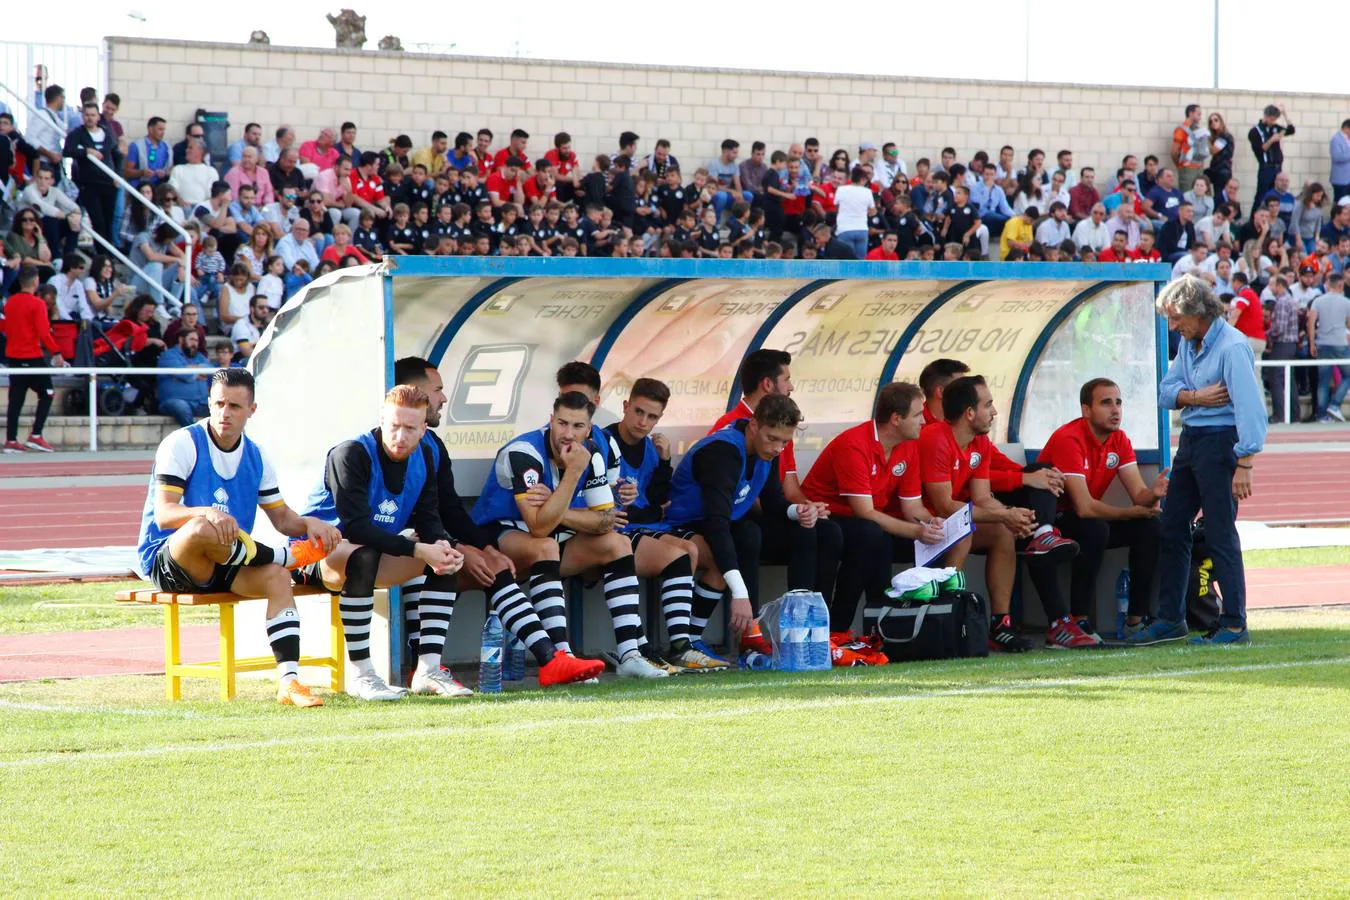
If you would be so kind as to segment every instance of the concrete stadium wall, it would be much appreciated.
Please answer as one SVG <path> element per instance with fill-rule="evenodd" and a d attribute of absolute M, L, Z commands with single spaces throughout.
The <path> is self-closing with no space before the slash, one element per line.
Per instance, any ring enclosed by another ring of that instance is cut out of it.
<path fill-rule="evenodd" d="M 1096 166 L 1100 183 L 1113 174 L 1125 152 L 1168 158 L 1171 132 L 1190 101 L 1222 112 L 1240 143 L 1235 160 L 1244 199 L 1255 186 L 1255 165 L 1244 136 L 1266 102 L 1284 101 L 1299 133 L 1285 144 L 1286 168 L 1295 183 L 1328 179 L 1328 141 L 1350 111 L 1346 96 L 1305 94 L 1276 97 L 1250 92 L 988 82 L 623 65 L 150 40 L 110 37 L 109 86 L 123 97 L 122 118 L 133 137 L 150 114 L 167 118 L 174 141 L 197 108 L 228 112 L 236 138 L 247 120 L 262 122 L 266 135 L 281 122 L 295 126 L 301 141 L 348 118 L 360 127 L 358 146 L 379 150 L 393 134 L 408 133 L 419 147 L 436 128 L 450 132 L 490 127 L 501 145 L 514 126 L 530 131 L 533 155 L 543 155 L 556 131 L 568 130 L 581 157 L 616 150 L 619 132 L 632 129 L 642 136 L 642 154 L 661 136 L 670 140 L 687 173 L 716 156 L 720 142 L 730 136 L 746 146 L 757 138 L 776 148 L 815 135 L 826 154 L 845 146 L 855 156 L 859 140 L 896 140 L 908 165 L 951 144 L 963 162 L 978 148 L 994 154 L 1004 142 L 1015 146 L 1020 160 L 1032 146 L 1048 151 L 1072 148 L 1076 166 Z"/>

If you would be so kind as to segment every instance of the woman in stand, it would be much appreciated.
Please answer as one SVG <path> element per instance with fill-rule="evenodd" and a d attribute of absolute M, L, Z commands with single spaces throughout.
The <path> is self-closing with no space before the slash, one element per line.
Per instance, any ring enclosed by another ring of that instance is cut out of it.
<path fill-rule="evenodd" d="M 1227 126 L 1223 116 L 1217 112 L 1213 112 L 1208 116 L 1210 160 L 1210 165 L 1203 173 L 1209 178 L 1215 197 L 1221 195 L 1232 176 L 1232 170 L 1235 141 Z"/>
<path fill-rule="evenodd" d="M 1297 237 L 1305 254 L 1315 251 L 1317 239 L 1326 220 L 1325 208 L 1328 202 L 1326 191 L 1320 183 L 1314 182 L 1305 186 L 1295 203 L 1289 227 L 1290 234 Z"/>
<path fill-rule="evenodd" d="M 37 210 L 30 208 L 21 211 L 16 215 L 4 243 L 7 255 L 19 257 L 19 265 L 33 265 L 36 269 L 40 282 L 45 282 L 55 274 L 50 248 L 43 233 Z"/>

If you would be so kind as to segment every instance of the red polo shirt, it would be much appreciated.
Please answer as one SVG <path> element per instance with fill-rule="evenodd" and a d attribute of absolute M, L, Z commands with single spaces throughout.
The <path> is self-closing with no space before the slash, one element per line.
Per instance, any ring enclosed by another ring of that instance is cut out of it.
<path fill-rule="evenodd" d="M 1246 287 L 1232 299 L 1233 305 L 1240 309 L 1240 313 L 1235 323 L 1235 327 L 1248 338 L 1256 340 L 1265 340 L 1266 336 L 1262 304 L 1257 294 L 1250 287 Z"/>
<path fill-rule="evenodd" d="M 1046 442 L 1037 459 L 1056 467 L 1067 477 L 1076 477 L 1085 479 L 1089 494 L 1100 501 L 1121 469 L 1138 464 L 1131 442 L 1122 429 L 1109 435 L 1105 441 L 1097 441 L 1086 418 L 1079 418 L 1058 428 Z M 1060 508 L 1069 509 L 1071 504 L 1066 495 L 1060 499 Z"/>
<path fill-rule="evenodd" d="M 578 158 L 575 152 L 570 152 L 565 156 L 561 155 L 558 150 L 555 148 L 548 151 L 545 156 L 556 172 L 559 178 L 565 178 L 569 177 L 578 164 Z"/>
<path fill-rule="evenodd" d="M 899 259 L 898 254 L 893 251 L 889 252 L 885 251 L 883 247 L 879 246 L 866 253 L 865 260 L 898 261 Z"/>
<path fill-rule="evenodd" d="M 719 418 L 713 427 L 709 430 L 709 434 L 719 430 L 735 421 L 752 417 L 754 412 L 742 398 L 736 407 Z M 794 443 L 790 440 L 778 458 L 780 478 L 785 480 L 788 475 L 797 473 L 797 464 L 795 458 Z"/>
<path fill-rule="evenodd" d="M 991 489 L 996 492 L 1007 492 L 1015 490 L 1023 486 L 1023 476 L 1022 467 L 1008 457 L 995 445 L 991 441 L 992 453 L 990 472 Z M 934 423 L 943 421 L 933 417 L 926 404 L 923 409 L 923 415 L 925 423 L 925 430 Z"/>
<path fill-rule="evenodd" d="M 509 183 L 500 171 L 495 171 L 487 177 L 486 188 L 489 194 L 494 194 L 504 202 L 513 202 L 514 182 Z"/>
<path fill-rule="evenodd" d="M 377 175 L 373 175 L 368 179 L 362 178 L 357 171 L 353 170 L 349 175 L 352 192 L 365 201 L 373 204 L 385 198 L 385 193 L 382 179 Z"/>
<path fill-rule="evenodd" d="M 527 203 L 532 203 L 537 200 L 545 202 L 553 199 L 556 195 L 556 185 L 552 184 L 548 185 L 547 190 L 540 186 L 538 177 L 531 177 L 523 183 L 523 192 Z"/>
<path fill-rule="evenodd" d="M 505 168 L 506 161 L 514 155 L 508 146 L 498 151 L 493 159 L 492 168 L 495 171 Z M 526 171 L 532 171 L 532 165 L 526 153 L 522 153 L 518 156 L 524 164 L 522 168 Z"/>
<path fill-rule="evenodd" d="M 898 516 L 900 499 L 921 499 L 917 440 L 904 441 L 893 447 L 888 457 L 885 453 L 874 422 L 868 421 L 841 432 L 823 449 L 802 484 L 803 491 L 810 500 L 827 503 L 833 515 L 853 516 L 847 497 L 871 496 L 875 510 Z"/>
<path fill-rule="evenodd" d="M 945 422 L 939 422 L 923 428 L 919 440 L 919 462 L 923 484 L 950 482 L 953 500 L 964 503 L 971 500 L 970 482 L 975 479 L 989 480 L 993 444 L 986 435 L 977 435 L 964 450 L 959 446 L 951 426 Z M 935 510 L 925 496 L 925 505 L 936 515 Z"/>

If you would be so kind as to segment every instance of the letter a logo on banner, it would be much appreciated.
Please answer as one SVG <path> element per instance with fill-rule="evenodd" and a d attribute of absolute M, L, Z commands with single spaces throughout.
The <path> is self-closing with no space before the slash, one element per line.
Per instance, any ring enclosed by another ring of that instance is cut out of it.
<path fill-rule="evenodd" d="M 477 424 L 509 421 L 514 418 L 518 405 L 520 387 L 528 370 L 533 348 L 524 344 L 479 345 L 470 350 L 460 368 L 449 404 L 449 415 L 452 421 L 461 424 Z"/>

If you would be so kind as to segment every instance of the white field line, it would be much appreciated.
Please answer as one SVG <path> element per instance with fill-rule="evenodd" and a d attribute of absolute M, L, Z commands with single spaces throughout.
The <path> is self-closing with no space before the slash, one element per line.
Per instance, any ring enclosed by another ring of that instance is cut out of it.
<path fill-rule="evenodd" d="M 551 729 L 643 724 L 661 721 L 709 720 L 744 717 L 751 712 L 792 712 L 850 707 L 892 705 L 928 699 L 977 696 L 1112 683 L 1192 677 L 1235 672 L 1251 672 L 1350 664 L 1350 657 L 1337 658 L 1195 668 L 1160 672 L 1046 679 L 1026 679 L 978 687 L 945 689 L 890 696 L 830 697 L 815 699 L 773 701 L 765 704 L 741 704 L 728 708 L 713 708 L 701 712 L 662 711 L 575 718 L 505 722 L 476 726 L 450 725 L 344 734 L 305 735 L 265 740 L 159 746 L 115 751 L 59 753 L 0 762 L 0 770 L 64 764 L 273 749 L 308 745 L 403 740 L 439 736 L 510 734 Z"/>

